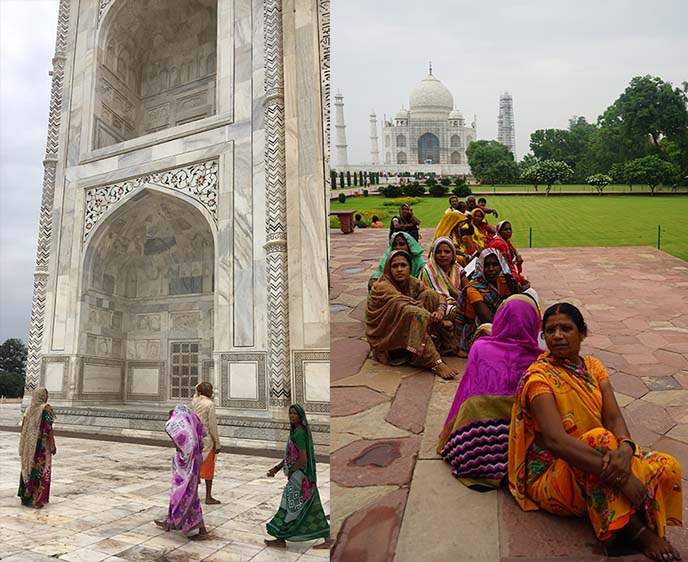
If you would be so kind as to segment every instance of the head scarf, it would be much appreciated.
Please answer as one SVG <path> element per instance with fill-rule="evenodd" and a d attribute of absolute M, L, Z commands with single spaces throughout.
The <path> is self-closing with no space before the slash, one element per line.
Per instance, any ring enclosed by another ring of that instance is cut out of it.
<path fill-rule="evenodd" d="M 501 235 L 501 230 L 503 226 L 507 223 L 511 224 L 509 220 L 501 220 L 496 226 L 496 236 L 505 240 Z"/>
<path fill-rule="evenodd" d="M 378 267 L 371 277 L 372 280 L 379 279 L 383 274 L 385 265 L 392 251 L 394 240 L 399 236 L 403 236 L 407 243 L 410 251 L 411 265 L 411 275 L 416 278 L 425 264 L 423 257 L 424 250 L 416 240 L 411 235 L 406 232 L 396 232 L 390 237 L 388 249 L 385 252 L 379 262 Z"/>
<path fill-rule="evenodd" d="M 440 237 L 433 241 L 430 251 L 429 260 L 424 267 L 421 272 L 420 278 L 431 288 L 446 297 L 456 300 L 460 291 L 462 268 L 456 262 L 456 249 L 451 239 L 446 237 Z M 452 256 L 449 275 L 438 263 L 435 258 L 435 253 L 440 244 L 446 244 L 452 250 Z"/>
<path fill-rule="evenodd" d="M 487 256 L 493 255 L 497 257 L 501 270 L 501 274 L 510 274 L 511 272 L 509 267 L 501 253 L 496 248 L 485 248 L 480 254 L 475 269 L 475 280 L 481 278 L 486 281 L 484 274 L 484 267 Z"/>
<path fill-rule="evenodd" d="M 391 263 L 394 258 L 400 256 L 404 257 L 410 266 L 411 263 L 411 258 L 409 254 L 402 250 L 394 250 L 388 257 L 385 264 L 382 277 L 387 281 L 393 285 L 396 289 L 404 294 L 408 292 L 408 280 L 402 284 L 398 283 L 394 278 L 391 271 Z"/>
<path fill-rule="evenodd" d="M 471 211 L 471 215 L 475 218 L 477 213 L 482 214 L 483 221 L 485 220 L 486 214 L 484 210 L 480 207 L 476 207 Z"/>
<path fill-rule="evenodd" d="M 41 387 L 33 391 L 30 405 L 26 410 L 24 414 L 18 450 L 21 462 L 21 471 L 24 482 L 28 483 L 37 443 L 43 410 L 47 404 L 48 396 L 47 388 Z"/>
<path fill-rule="evenodd" d="M 465 214 L 457 210 L 451 212 L 445 213 L 441 218 L 435 229 L 434 238 L 449 237 L 454 230 L 458 225 L 466 223 L 467 219 Z"/>
<path fill-rule="evenodd" d="M 306 433 L 307 464 L 303 469 L 308 479 L 312 484 L 316 484 L 317 477 L 316 470 L 316 465 L 313 441 L 311 430 L 304 410 L 300 404 L 293 404 L 289 407 L 295 409 L 301 418 L 301 423 L 305 429 Z M 290 437 L 296 430 L 293 424 L 290 423 Z"/>

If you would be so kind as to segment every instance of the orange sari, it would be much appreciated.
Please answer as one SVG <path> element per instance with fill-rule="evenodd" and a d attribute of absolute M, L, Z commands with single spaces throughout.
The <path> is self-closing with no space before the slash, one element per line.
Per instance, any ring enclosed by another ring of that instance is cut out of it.
<path fill-rule="evenodd" d="M 585 373 L 578 373 L 562 365 L 546 351 L 526 371 L 519 385 L 519 396 L 513 406 L 509 440 L 508 470 L 510 491 L 522 509 L 526 511 L 541 509 L 557 515 L 588 517 L 599 540 L 606 540 L 614 536 L 614 532 L 625 526 L 635 510 L 616 485 L 610 484 L 556 457 L 549 451 L 534 443 L 535 435 L 540 429 L 530 407 L 532 400 L 541 393 L 553 393 L 566 433 L 583 441 L 603 454 L 620 446 L 618 439 L 603 426 L 601 382 L 609 378 L 606 369 L 600 361 L 592 357 L 584 357 Z M 651 451 L 638 451 L 631 460 L 631 471 L 647 488 L 648 496 L 640 514 L 646 525 L 660 537 L 665 537 L 666 525 L 682 526 L 682 490 L 680 465 L 671 455 Z"/>

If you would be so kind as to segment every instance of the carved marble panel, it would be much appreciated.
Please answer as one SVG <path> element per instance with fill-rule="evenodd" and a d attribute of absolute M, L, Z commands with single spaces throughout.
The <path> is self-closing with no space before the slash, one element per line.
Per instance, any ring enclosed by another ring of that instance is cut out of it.
<path fill-rule="evenodd" d="M 51 398 L 65 399 L 67 395 L 69 379 L 69 375 L 68 371 L 70 361 L 68 357 L 56 356 L 43 356 L 41 364 L 40 386 L 46 387 Z"/>
<path fill-rule="evenodd" d="M 294 371 L 294 401 L 302 405 L 307 412 L 326 413 L 330 411 L 329 400 L 329 363 L 330 357 L 328 351 L 297 351 L 293 353 Z"/>
<path fill-rule="evenodd" d="M 267 409 L 266 366 L 266 354 L 262 352 L 248 352 L 244 353 L 225 353 L 221 355 L 221 374 L 222 380 L 220 406 L 248 409 Z M 230 391 L 232 377 L 234 377 L 234 391 L 242 396 L 235 398 L 231 396 Z"/>

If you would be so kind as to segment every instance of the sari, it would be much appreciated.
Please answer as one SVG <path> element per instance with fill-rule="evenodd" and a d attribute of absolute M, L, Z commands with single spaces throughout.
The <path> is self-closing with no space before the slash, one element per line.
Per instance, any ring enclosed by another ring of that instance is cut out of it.
<path fill-rule="evenodd" d="M 509 268 L 511 276 L 520 284 L 524 286 L 529 284 L 528 280 L 522 275 L 522 265 L 517 265 L 516 261 L 519 255 L 511 241 L 503 238 L 500 234 L 501 229 L 504 224 L 510 221 L 501 221 L 497 226 L 497 231 L 493 239 L 488 245 L 489 248 L 493 248 L 498 250 L 504 258 Z"/>
<path fill-rule="evenodd" d="M 176 446 L 176 452 L 173 459 L 172 470 L 173 475 L 168 514 L 166 522 L 170 529 L 180 530 L 185 533 L 197 528 L 204 526 L 203 515 L 198 494 L 198 486 L 200 482 L 200 468 L 203 461 L 203 439 L 205 432 L 202 422 L 194 412 L 187 406 L 179 403 L 175 408 L 170 418 L 165 425 L 165 430 Z"/>
<path fill-rule="evenodd" d="M 441 363 L 441 358 L 432 338 L 433 326 L 431 322 L 431 316 L 439 304 L 439 295 L 419 280 L 411 277 L 402 285 L 398 285 L 392 277 L 390 267 L 392 259 L 398 255 L 408 256 L 407 252 L 397 251 L 390 254 L 386 263 L 383 276 L 374 284 L 368 297 L 366 309 L 366 337 L 374 356 L 379 362 L 391 365 L 409 364 L 431 368 Z M 437 329 L 437 335 L 441 338 L 438 344 L 442 344 L 450 338 L 447 330 Z"/>
<path fill-rule="evenodd" d="M 420 244 L 407 232 L 397 232 L 391 235 L 388 248 L 380 259 L 377 269 L 370 277 L 369 285 L 372 285 L 372 281 L 379 279 L 383 274 L 385 265 L 390 254 L 392 253 L 394 241 L 397 236 L 403 236 L 406 240 L 410 250 L 411 264 L 411 275 L 416 278 L 425 264 L 423 256 L 424 251 Z"/>
<path fill-rule="evenodd" d="M 286 484 L 277 513 L 266 525 L 267 531 L 272 537 L 293 541 L 307 541 L 330 537 L 330 527 L 323 510 L 317 487 L 315 455 L 311 431 L 303 408 L 296 403 L 289 407 L 294 408 L 300 415 L 304 429 L 296 429 L 290 423 L 290 433 L 284 453 L 284 471 L 287 476 L 290 469 L 299 458 L 299 450 L 307 449 L 307 464 L 293 473 Z"/>
<path fill-rule="evenodd" d="M 482 216 L 482 221 L 478 223 L 473 222 L 474 231 L 473 234 L 473 240 L 478 251 L 484 250 L 493 239 L 493 235 L 490 231 L 485 217 L 485 213 L 483 209 L 477 206 L 471 213 L 474 219 L 478 214 Z"/>
<path fill-rule="evenodd" d="M 456 304 L 461 288 L 461 277 L 463 273 L 463 268 L 456 262 L 456 250 L 451 239 L 445 237 L 441 237 L 434 240 L 429 253 L 429 259 L 422 269 L 418 277 L 427 286 L 445 297 L 447 302 L 446 318 L 453 320 L 456 313 Z M 435 257 L 436 248 L 442 243 L 448 245 L 452 252 L 452 259 L 449 274 L 437 264 Z"/>
<path fill-rule="evenodd" d="M 591 474 L 569 464 L 535 443 L 535 433 L 540 429 L 531 409 L 531 401 L 541 393 L 553 393 L 566 432 L 604 454 L 619 447 L 619 439 L 603 426 L 603 401 L 600 384 L 609 377 L 601 361 L 589 356 L 582 357 L 586 369 L 579 371 L 558 361 L 548 352 L 544 352 L 528 369 L 519 383 L 518 397 L 513 406 L 510 429 L 508 466 L 510 491 L 523 511 L 542 509 L 557 515 L 588 517 L 599 540 L 606 540 L 614 537 L 615 532 L 624 527 L 636 510 L 621 492 L 617 484 L 604 482 L 597 475 Z M 635 453 L 631 461 L 631 472 L 646 486 L 647 498 L 639 515 L 646 525 L 660 537 L 665 537 L 666 525 L 682 525 L 682 503 L 681 470 L 677 461 L 670 455 L 641 449 Z"/>
<path fill-rule="evenodd" d="M 459 341 L 459 347 L 463 352 L 468 352 L 474 341 L 480 336 L 491 332 L 491 324 L 482 324 L 473 307 L 473 303 L 484 302 L 494 314 L 505 298 L 512 294 L 502 274 L 498 278 L 496 286 L 489 283 L 483 274 L 484 262 L 488 256 L 495 255 L 498 259 L 503 274 L 508 270 L 498 251 L 490 247 L 480 252 L 473 279 L 461 292 L 457 301 L 457 311 L 455 319 L 460 336 Z"/>
<path fill-rule="evenodd" d="M 481 491 L 496 489 L 507 474 L 507 459 L 509 428 L 512 407 L 520 377 L 542 351 L 538 344 L 538 334 L 540 326 L 540 311 L 535 301 L 528 296 L 518 294 L 506 299 L 495 314 L 491 335 L 478 339 L 471 348 L 462 378 L 440 436 L 437 451 L 452 468 L 452 474 L 468 487 Z"/>
<path fill-rule="evenodd" d="M 32 392 L 31 403 L 24 413 L 18 451 L 21 462 L 21 470 L 18 494 L 23 505 L 38 508 L 49 502 L 51 477 L 52 452 L 55 445 L 53 427 L 53 423 L 56 417 L 51 407 L 47 404 L 48 392 L 45 388 L 38 388 Z"/>

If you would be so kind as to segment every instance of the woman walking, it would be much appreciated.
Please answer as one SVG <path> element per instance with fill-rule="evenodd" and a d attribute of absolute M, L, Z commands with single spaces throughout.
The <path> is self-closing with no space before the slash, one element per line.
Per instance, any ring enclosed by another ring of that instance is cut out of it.
<path fill-rule="evenodd" d="M 18 494 L 23 505 L 39 509 L 49 501 L 52 456 L 56 454 L 56 448 L 53 429 L 55 415 L 51 407 L 47 404 L 48 396 L 48 390 L 42 387 L 33 391 L 31 402 L 24 415 L 19 443 L 19 454 L 21 462 L 21 470 Z"/>
<path fill-rule="evenodd" d="M 267 524 L 267 532 L 276 539 L 265 539 L 266 546 L 286 548 L 286 540 L 295 541 L 308 541 L 324 537 L 325 542 L 313 548 L 330 548 L 330 527 L 322 507 L 317 487 L 316 467 L 312 435 L 304 410 L 300 405 L 294 404 L 289 407 L 290 434 L 285 451 L 283 461 L 268 471 L 267 476 L 274 477 L 278 471 L 284 469 L 287 479 L 278 512 Z"/>

